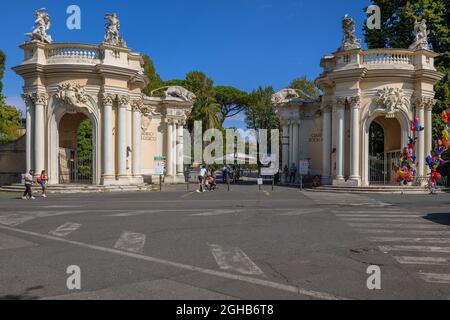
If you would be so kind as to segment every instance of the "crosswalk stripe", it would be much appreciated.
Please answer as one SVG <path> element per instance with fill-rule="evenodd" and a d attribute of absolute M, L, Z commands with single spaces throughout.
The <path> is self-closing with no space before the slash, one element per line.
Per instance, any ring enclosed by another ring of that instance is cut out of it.
<path fill-rule="evenodd" d="M 69 235 L 80 228 L 82 226 L 81 224 L 68 222 L 60 226 L 55 230 L 50 232 L 49 234 L 59 237 L 65 237 Z"/>
<path fill-rule="evenodd" d="M 381 228 L 400 229 L 405 228 L 424 229 L 441 229 L 445 228 L 444 226 L 431 224 L 396 224 L 374 223 L 350 223 L 348 224 L 350 227 L 359 228 Z"/>
<path fill-rule="evenodd" d="M 222 270 L 235 271 L 247 275 L 260 275 L 264 274 L 262 270 L 239 248 L 226 248 L 219 245 L 213 244 L 209 244 L 210 249 L 217 263 Z"/>
<path fill-rule="evenodd" d="M 419 265 L 448 265 L 450 262 L 450 260 L 446 258 L 436 257 L 421 257 L 399 256 L 394 256 L 394 260 L 395 258 L 400 264 Z"/>
<path fill-rule="evenodd" d="M 411 243 L 432 243 L 449 244 L 450 242 L 450 238 L 418 238 L 396 237 L 370 237 L 366 239 L 370 241 L 371 242 L 390 242 Z"/>
<path fill-rule="evenodd" d="M 121 236 L 117 241 L 114 247 L 116 249 L 133 252 L 136 253 L 142 253 L 145 243 L 146 239 L 146 235 L 138 233 L 128 232 L 123 232 Z"/>
<path fill-rule="evenodd" d="M 384 252 L 399 251 L 403 251 L 424 252 L 431 253 L 429 252 L 440 253 L 450 253 L 450 247 L 446 247 L 424 246 L 409 246 L 397 245 L 394 245 L 390 246 L 379 246 L 379 249 Z"/>
<path fill-rule="evenodd" d="M 445 274 L 427 273 L 420 273 L 421 278 L 427 282 L 434 283 L 446 284 L 450 284 L 450 274 Z"/>
<path fill-rule="evenodd" d="M 355 229 L 358 233 L 369 234 L 403 234 L 407 235 L 428 236 L 450 236 L 450 231 L 440 231 L 420 230 L 405 230 L 397 229 L 399 230 L 389 229 L 390 230 L 384 229 Z"/>
<path fill-rule="evenodd" d="M 335 216 L 342 218 L 422 218 L 425 216 L 421 215 L 407 215 L 391 214 L 393 215 L 387 214 L 338 214 Z"/>
<path fill-rule="evenodd" d="M 423 219 L 417 218 L 419 217 L 411 218 L 405 218 L 407 219 L 402 218 L 378 217 L 374 218 L 370 217 L 356 217 L 354 218 L 341 218 L 342 221 L 349 222 L 377 222 L 381 223 L 388 222 L 399 222 L 414 223 L 418 223 L 423 222 Z"/>

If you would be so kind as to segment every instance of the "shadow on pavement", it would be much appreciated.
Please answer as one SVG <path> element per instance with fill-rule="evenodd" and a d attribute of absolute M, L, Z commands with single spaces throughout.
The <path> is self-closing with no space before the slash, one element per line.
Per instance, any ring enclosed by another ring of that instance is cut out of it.
<path fill-rule="evenodd" d="M 432 222 L 445 225 L 450 226 L 450 213 L 430 213 L 423 218 Z"/>

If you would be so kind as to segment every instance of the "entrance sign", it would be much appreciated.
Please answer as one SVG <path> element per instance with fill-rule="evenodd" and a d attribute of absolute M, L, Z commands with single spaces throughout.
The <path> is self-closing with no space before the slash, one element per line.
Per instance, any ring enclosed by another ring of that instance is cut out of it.
<path fill-rule="evenodd" d="M 166 161 L 164 157 L 160 156 L 154 158 L 155 164 L 154 168 L 155 174 L 155 175 L 162 176 L 164 175 L 165 171 L 165 161 Z"/>
<path fill-rule="evenodd" d="M 309 160 L 301 160 L 299 163 L 299 171 L 300 175 L 309 175 L 309 172 L 310 164 Z"/>
<path fill-rule="evenodd" d="M 263 185 L 263 179 L 262 178 L 258 178 L 257 183 L 259 186 Z"/>

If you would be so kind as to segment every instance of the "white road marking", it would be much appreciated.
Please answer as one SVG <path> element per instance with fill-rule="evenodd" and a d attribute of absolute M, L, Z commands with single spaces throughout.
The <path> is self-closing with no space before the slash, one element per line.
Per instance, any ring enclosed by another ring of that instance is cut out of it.
<path fill-rule="evenodd" d="M 60 237 L 65 237 L 77 230 L 83 225 L 76 223 L 71 223 L 69 222 L 65 224 L 60 226 L 55 230 L 50 232 L 49 234 Z"/>
<path fill-rule="evenodd" d="M 9 214 L 11 215 L 1 216 L 0 217 L 0 224 L 3 225 L 15 227 L 20 225 L 28 221 L 35 219 L 35 217 L 33 216 L 27 216 L 16 214 Z"/>
<path fill-rule="evenodd" d="M 442 229 L 447 230 L 444 226 L 432 224 L 394 224 L 372 223 L 350 223 L 348 224 L 350 227 L 359 228 L 383 228 L 400 229 L 405 228 L 424 229 Z"/>
<path fill-rule="evenodd" d="M 298 287 L 261 279 L 245 276 L 222 272 L 215 270 L 198 267 L 157 258 L 134 253 L 121 251 L 116 249 L 107 248 L 98 246 L 56 237 L 18 229 L 5 226 L 0 226 L 0 229 L 28 235 L 39 238 L 68 244 L 102 252 L 119 255 L 131 258 L 176 268 L 209 275 L 231 280 L 239 281 L 270 288 L 284 291 L 296 294 L 308 296 L 316 299 L 331 300 L 349 300 L 346 298 L 326 293 L 308 290 Z"/>
<path fill-rule="evenodd" d="M 418 257 L 398 256 L 394 256 L 394 257 L 400 264 L 421 265 L 446 265 L 450 264 L 450 260 L 446 258 L 434 257 Z"/>
<path fill-rule="evenodd" d="M 216 210 L 212 211 L 208 211 L 194 214 L 190 214 L 191 217 L 196 217 L 213 216 L 217 216 L 221 215 L 237 213 L 242 212 L 242 210 Z M 197 211 L 199 211 L 198 209 Z"/>
<path fill-rule="evenodd" d="M 399 233 L 407 235 L 428 236 L 450 236 L 450 231 L 440 231 L 418 230 L 397 230 L 389 229 L 391 230 L 381 229 L 356 229 L 357 232 L 367 234 L 399 234 Z"/>
<path fill-rule="evenodd" d="M 264 274 L 262 270 L 239 248 L 227 248 L 217 245 L 213 244 L 209 244 L 210 249 L 217 263 L 222 270 L 235 271 L 247 275 L 260 275 Z"/>
<path fill-rule="evenodd" d="M 428 253 L 432 252 L 437 253 L 450 253 L 450 247 L 446 247 L 426 246 L 408 246 L 398 245 L 395 245 L 391 246 L 379 246 L 379 249 L 384 252 L 398 251 L 419 252 L 424 252 Z"/>
<path fill-rule="evenodd" d="M 432 283 L 446 284 L 450 284 L 450 274 L 444 274 L 426 273 L 420 273 L 421 278 L 427 282 Z"/>
<path fill-rule="evenodd" d="M 372 242 L 390 242 L 411 243 L 435 243 L 446 244 L 450 244 L 450 238 L 417 238 L 397 237 L 370 237 L 366 239 Z"/>
<path fill-rule="evenodd" d="M 138 233 L 126 232 L 125 231 L 117 241 L 114 247 L 114 248 L 122 250 L 127 251 L 138 253 L 142 253 L 144 248 L 146 239 L 146 235 Z"/>
<path fill-rule="evenodd" d="M 412 218 L 422 218 L 425 216 L 421 215 L 410 215 L 386 214 L 338 214 L 337 217 L 344 218 L 407 218 L 405 219 Z"/>
<path fill-rule="evenodd" d="M 302 208 L 304 209 L 287 210 L 287 212 L 283 212 L 275 215 L 279 216 L 299 216 L 307 214 L 318 213 L 325 211 L 322 209 L 310 209 Z"/>
<path fill-rule="evenodd" d="M 349 222 L 378 222 L 382 223 L 387 222 L 399 222 L 418 223 L 423 222 L 423 219 L 417 217 L 404 219 L 405 218 L 389 218 L 379 217 L 375 218 L 365 217 L 359 217 L 355 218 L 341 218 L 342 221 Z"/>

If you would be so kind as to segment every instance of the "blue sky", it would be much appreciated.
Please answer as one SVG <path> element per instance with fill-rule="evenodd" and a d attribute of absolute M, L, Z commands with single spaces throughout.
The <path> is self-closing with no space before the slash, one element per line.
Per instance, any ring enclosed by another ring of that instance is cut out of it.
<path fill-rule="evenodd" d="M 22 108 L 23 104 L 20 98 L 22 80 L 11 71 L 11 67 L 20 64 L 23 52 L 17 47 L 27 39 L 22 35 L 30 31 L 34 22 L 33 10 L 45 7 L 52 18 L 51 34 L 55 42 L 76 42 L 98 44 L 103 40 L 104 24 L 103 15 L 108 12 L 118 12 L 122 26 L 122 35 L 133 50 L 150 55 L 154 61 L 158 72 L 163 79 L 183 78 L 186 73 L 192 70 L 201 70 L 213 79 L 217 85 L 232 85 L 248 92 L 260 85 L 273 85 L 276 90 L 287 86 L 292 79 L 304 75 L 313 80 L 321 71 L 319 64 L 322 56 L 337 49 L 342 38 L 341 29 L 341 18 L 348 13 L 357 21 L 357 36 L 362 39 L 362 27 L 366 16 L 363 10 L 369 4 L 370 0 L 318 0 L 314 1 L 298 0 L 151 0 L 144 1 L 132 0 L 92 0 L 88 1 L 80 0 L 67 1 L 63 0 L 42 1 L 34 0 L 2 1 L 2 18 L 0 22 L 2 37 L 0 48 L 7 54 L 7 68 L 4 80 L 4 93 L 8 98 L 8 102 Z M 73 4 L 80 5 L 82 16 L 81 30 L 68 30 L 66 26 L 66 8 Z M 228 122 L 228 125 L 238 125 L 240 117 Z"/>

